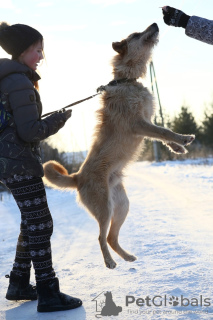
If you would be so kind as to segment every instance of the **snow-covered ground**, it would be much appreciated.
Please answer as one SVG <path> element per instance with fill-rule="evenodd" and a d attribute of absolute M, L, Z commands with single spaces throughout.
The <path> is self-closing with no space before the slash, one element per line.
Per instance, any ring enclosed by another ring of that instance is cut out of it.
<path fill-rule="evenodd" d="M 36 313 L 37 302 L 11 302 L 4 299 L 9 280 L 3 277 L 9 273 L 14 257 L 17 237 L 19 232 L 20 215 L 13 198 L 7 193 L 0 194 L 0 271 L 0 320 L 57 320 L 70 319 L 74 320 L 95 319 L 100 316 L 101 307 L 100 303 L 105 303 L 104 292 L 111 291 L 115 304 L 123 308 L 118 316 L 102 317 L 104 319 L 120 319 L 124 320 L 147 319 L 213 319 L 213 216 L 212 203 L 213 181 L 213 163 L 210 159 L 206 164 L 201 161 L 181 161 L 156 163 L 138 162 L 131 165 L 126 173 L 125 182 L 130 201 L 130 212 L 121 230 L 120 241 L 123 247 L 137 256 L 138 260 L 132 263 L 125 262 L 112 251 L 112 255 L 119 265 L 113 270 L 107 269 L 104 265 L 98 242 L 98 224 L 75 202 L 75 193 L 63 192 L 47 189 L 48 202 L 54 219 L 54 234 L 52 238 L 52 245 L 54 266 L 60 281 L 62 291 L 81 298 L 84 306 L 75 310 L 45 314 Z M 34 274 L 31 279 L 34 283 Z"/>

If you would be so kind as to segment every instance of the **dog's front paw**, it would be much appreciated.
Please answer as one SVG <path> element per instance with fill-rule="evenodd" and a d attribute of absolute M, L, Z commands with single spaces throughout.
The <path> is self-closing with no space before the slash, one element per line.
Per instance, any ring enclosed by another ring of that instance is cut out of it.
<path fill-rule="evenodd" d="M 115 261 L 113 260 L 109 260 L 105 261 L 105 263 L 106 267 L 110 269 L 114 269 L 116 266 L 117 265 Z"/>
<path fill-rule="evenodd" d="M 166 145 L 170 150 L 171 151 L 177 154 L 186 154 L 188 151 L 182 146 L 178 144 L 171 142 L 169 143 L 166 144 Z"/>
<path fill-rule="evenodd" d="M 195 137 L 195 135 L 183 135 L 182 137 L 183 145 L 186 146 L 190 144 L 194 141 Z"/>

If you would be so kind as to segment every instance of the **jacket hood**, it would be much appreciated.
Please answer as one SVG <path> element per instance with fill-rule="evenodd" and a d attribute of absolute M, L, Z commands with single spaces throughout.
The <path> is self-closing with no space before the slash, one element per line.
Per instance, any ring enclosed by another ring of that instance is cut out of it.
<path fill-rule="evenodd" d="M 40 76 L 33 70 L 31 69 L 27 66 L 15 60 L 6 59 L 6 58 L 4 59 L 0 59 L 0 81 L 4 78 L 10 74 L 17 73 L 23 73 L 32 81 L 36 81 L 40 80 Z"/>

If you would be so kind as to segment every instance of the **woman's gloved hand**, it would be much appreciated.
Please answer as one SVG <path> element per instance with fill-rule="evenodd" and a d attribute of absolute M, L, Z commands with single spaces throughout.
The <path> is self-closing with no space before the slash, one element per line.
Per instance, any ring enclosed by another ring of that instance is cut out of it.
<path fill-rule="evenodd" d="M 164 6 L 162 9 L 164 22 L 168 25 L 170 26 L 181 27 L 186 28 L 188 21 L 190 17 L 180 10 L 169 6 Z"/>
<path fill-rule="evenodd" d="M 58 113 L 62 114 L 63 117 L 66 122 L 71 116 L 72 114 L 72 109 L 67 110 L 64 108 L 61 109 L 55 112 Z"/>
<path fill-rule="evenodd" d="M 65 110 L 64 114 L 66 118 L 67 121 L 71 116 L 72 114 L 72 110 L 71 109 L 66 111 Z"/>

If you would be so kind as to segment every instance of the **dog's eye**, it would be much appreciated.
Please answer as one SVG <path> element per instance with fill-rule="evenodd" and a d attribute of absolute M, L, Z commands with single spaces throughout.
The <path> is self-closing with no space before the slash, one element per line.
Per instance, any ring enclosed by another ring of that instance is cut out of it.
<path fill-rule="evenodd" d="M 141 33 L 135 33 L 132 38 L 132 39 L 136 39 L 135 40 L 139 38 L 141 35 Z"/>

